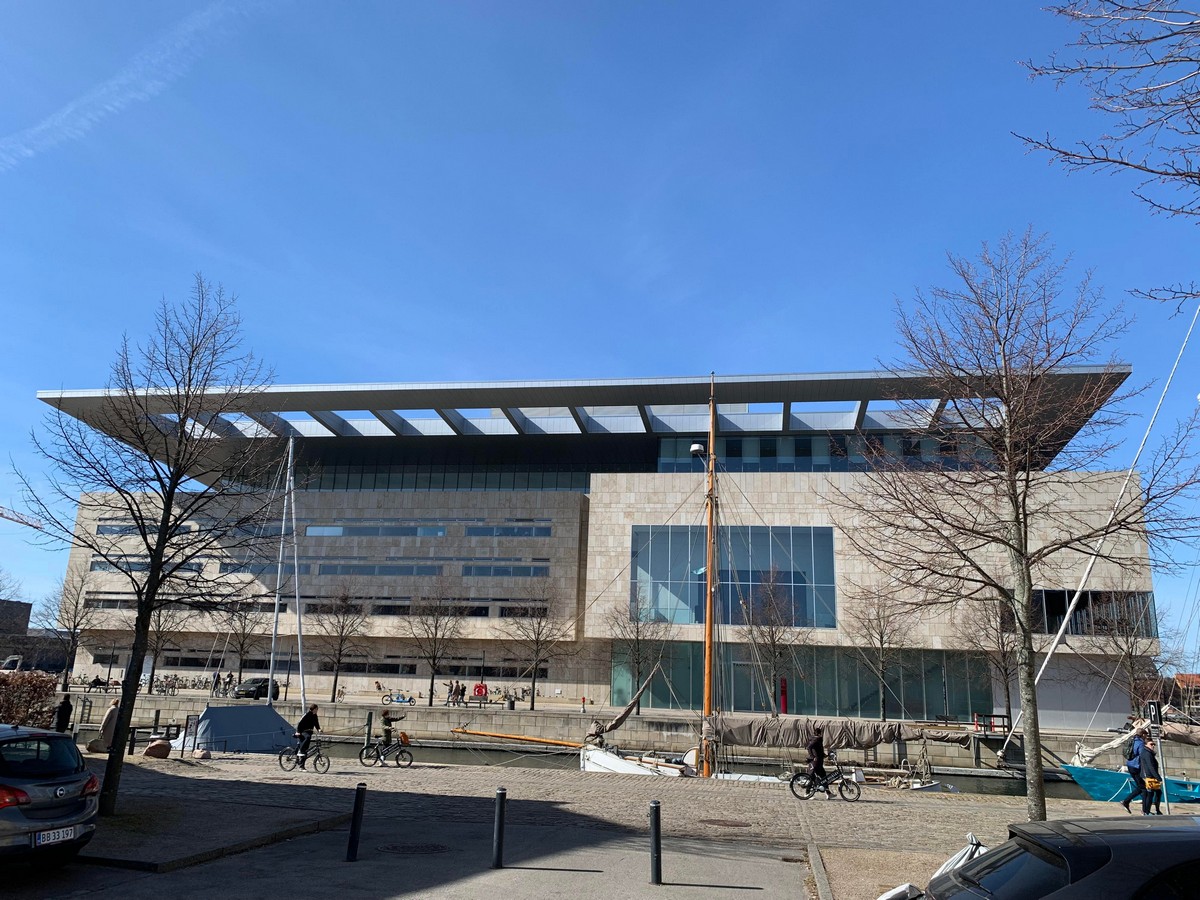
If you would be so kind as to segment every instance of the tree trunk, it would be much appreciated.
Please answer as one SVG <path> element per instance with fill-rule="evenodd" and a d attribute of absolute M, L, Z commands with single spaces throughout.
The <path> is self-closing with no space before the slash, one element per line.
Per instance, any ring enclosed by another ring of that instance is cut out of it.
<path fill-rule="evenodd" d="M 429 685 L 429 691 L 428 706 L 431 707 L 434 705 L 434 694 L 435 690 L 437 673 L 435 668 L 431 666 L 431 673 Z"/>
<path fill-rule="evenodd" d="M 340 672 L 340 665 L 335 667 L 331 691 L 330 703 L 336 703 L 337 689 Z"/>
<path fill-rule="evenodd" d="M 116 805 L 126 746 L 141 674 L 147 650 L 150 616 L 148 603 L 144 601 L 136 620 L 130 656 L 122 683 L 121 697 L 112 744 L 109 751 L 99 801 L 99 815 L 104 816 L 116 815 Z"/>
<path fill-rule="evenodd" d="M 531 687 L 530 704 L 529 709 L 533 712 L 535 709 L 535 703 L 537 692 L 536 688 L 537 682 L 537 670 L 535 666 L 531 683 Z"/>
<path fill-rule="evenodd" d="M 878 683 L 879 687 L 879 702 L 880 718 L 882 722 L 887 722 L 887 712 L 886 693 L 887 691 L 885 669 L 881 664 L 879 671 Z"/>

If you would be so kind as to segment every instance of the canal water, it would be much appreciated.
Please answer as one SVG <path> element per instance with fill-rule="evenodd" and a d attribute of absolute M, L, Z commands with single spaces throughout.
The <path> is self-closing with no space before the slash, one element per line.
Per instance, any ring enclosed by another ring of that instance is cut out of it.
<path fill-rule="evenodd" d="M 576 751 L 554 751 L 534 747 L 511 750 L 439 745 L 434 746 L 415 743 L 409 748 L 417 762 L 440 764 L 578 770 L 580 757 Z M 1025 779 L 1017 777 L 989 777 L 962 775 L 935 775 L 935 779 L 964 793 L 1021 796 L 1025 793 Z M 1088 799 L 1086 793 L 1072 781 L 1049 781 L 1045 784 L 1047 797 L 1063 799 Z M 779 775 L 780 765 L 747 763 L 732 766 L 734 772 Z M 357 758 L 361 743 L 335 743 L 329 748 L 333 758 Z"/>

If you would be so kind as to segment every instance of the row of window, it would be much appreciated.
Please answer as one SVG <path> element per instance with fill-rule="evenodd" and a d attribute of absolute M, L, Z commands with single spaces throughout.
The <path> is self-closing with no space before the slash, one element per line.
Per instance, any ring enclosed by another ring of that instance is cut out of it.
<path fill-rule="evenodd" d="M 588 492 L 589 474 L 585 471 L 518 470 L 512 467 L 481 465 L 476 466 L 436 465 L 410 466 L 380 464 L 359 466 L 335 465 L 326 467 L 310 481 L 303 486 L 303 490 L 323 492 L 358 491 L 557 491 Z"/>
<path fill-rule="evenodd" d="M 881 459 L 886 459 L 891 466 L 899 462 L 915 466 L 934 465 L 951 468 L 974 467 L 991 455 L 968 435 L 931 436 L 906 433 L 869 433 L 865 434 L 824 434 L 793 436 L 749 436 L 717 438 L 717 456 L 722 468 L 736 472 L 829 472 L 868 471 Z M 704 472 L 704 460 L 691 454 L 691 445 L 703 437 L 665 438 L 659 442 L 658 472 Z"/>

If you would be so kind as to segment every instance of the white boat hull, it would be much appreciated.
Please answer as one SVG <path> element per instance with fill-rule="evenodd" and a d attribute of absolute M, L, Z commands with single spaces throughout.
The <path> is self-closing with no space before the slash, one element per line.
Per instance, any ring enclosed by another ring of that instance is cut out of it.
<path fill-rule="evenodd" d="M 685 766 L 670 763 L 651 757 L 638 757 L 599 747 L 585 746 L 580 749 L 581 770 L 587 772 L 595 772 L 673 777 L 679 777 L 687 773 Z"/>

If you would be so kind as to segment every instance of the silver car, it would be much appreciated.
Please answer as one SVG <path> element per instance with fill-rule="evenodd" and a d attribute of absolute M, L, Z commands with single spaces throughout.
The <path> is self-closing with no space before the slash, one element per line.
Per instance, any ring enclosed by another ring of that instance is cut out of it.
<path fill-rule="evenodd" d="M 73 856 L 92 839 L 96 826 L 100 780 L 89 772 L 71 736 L 44 729 L 0 724 L 0 858 L 26 857 L 60 862 Z"/>

